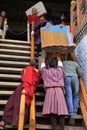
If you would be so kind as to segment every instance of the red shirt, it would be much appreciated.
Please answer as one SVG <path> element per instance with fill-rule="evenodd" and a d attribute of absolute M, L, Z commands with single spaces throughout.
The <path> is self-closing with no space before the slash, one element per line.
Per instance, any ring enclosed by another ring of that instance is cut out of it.
<path fill-rule="evenodd" d="M 39 17 L 35 15 L 29 15 L 27 18 L 27 20 L 31 23 L 33 21 L 34 21 L 34 25 L 36 25 L 39 21 Z"/>

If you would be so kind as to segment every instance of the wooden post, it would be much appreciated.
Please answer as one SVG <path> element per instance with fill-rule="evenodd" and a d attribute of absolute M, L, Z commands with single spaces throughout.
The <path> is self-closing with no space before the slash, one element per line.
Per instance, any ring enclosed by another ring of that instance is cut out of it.
<path fill-rule="evenodd" d="M 75 27 L 73 19 L 74 13 L 73 8 L 76 2 L 77 1 L 73 0 L 71 1 L 70 14 L 70 21 L 71 31 L 73 35 L 74 33 L 74 31 Z"/>
<path fill-rule="evenodd" d="M 35 130 L 35 95 L 34 95 L 31 103 L 30 110 L 30 124 L 29 122 L 30 125 L 29 130 Z M 34 36 L 32 36 L 31 39 L 31 59 L 34 59 Z M 32 31 L 34 27 L 34 22 L 32 22 Z"/>
<path fill-rule="evenodd" d="M 30 25 L 28 20 L 27 22 L 27 40 L 29 43 L 30 39 Z"/>
<path fill-rule="evenodd" d="M 31 59 L 34 59 L 34 36 L 31 36 Z M 32 22 L 32 31 L 34 27 L 34 22 Z"/>
<path fill-rule="evenodd" d="M 6 32 L 7 20 L 6 18 L 4 22 L 4 27 L 2 33 L 2 39 L 5 39 Z"/>
<path fill-rule="evenodd" d="M 24 121 L 25 109 L 25 95 L 26 93 L 24 89 L 23 88 L 21 95 L 20 107 L 19 120 L 18 126 L 18 130 L 23 130 L 24 125 Z"/>

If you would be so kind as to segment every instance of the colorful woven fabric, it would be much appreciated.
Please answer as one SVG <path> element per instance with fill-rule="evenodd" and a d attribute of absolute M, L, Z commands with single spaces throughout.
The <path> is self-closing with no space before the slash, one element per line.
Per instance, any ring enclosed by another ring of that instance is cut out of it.
<path fill-rule="evenodd" d="M 45 27 L 41 28 L 41 40 L 42 48 L 49 46 L 47 47 L 54 46 L 75 46 L 74 42 L 73 41 L 73 37 L 70 31 L 70 26 L 62 26 L 62 27 L 58 25 L 55 26 L 51 25 L 53 26 Z"/>

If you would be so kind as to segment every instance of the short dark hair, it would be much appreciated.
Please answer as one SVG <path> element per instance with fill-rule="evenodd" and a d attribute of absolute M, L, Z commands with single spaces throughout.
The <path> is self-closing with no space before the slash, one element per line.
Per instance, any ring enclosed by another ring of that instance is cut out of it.
<path fill-rule="evenodd" d="M 36 60 L 35 59 L 31 59 L 33 60 L 30 60 L 30 66 L 37 66 Z"/>
<path fill-rule="evenodd" d="M 46 14 L 42 14 L 44 15 L 40 15 L 39 19 L 40 18 L 44 17 L 42 18 L 46 19 Z"/>
<path fill-rule="evenodd" d="M 51 67 L 56 68 L 58 63 L 57 64 L 57 60 L 55 59 L 50 59 L 48 63 L 48 66 Z"/>

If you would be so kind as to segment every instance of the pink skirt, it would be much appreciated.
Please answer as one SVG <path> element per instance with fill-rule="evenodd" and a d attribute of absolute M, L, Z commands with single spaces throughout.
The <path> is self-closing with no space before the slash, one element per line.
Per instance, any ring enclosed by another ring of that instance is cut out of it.
<path fill-rule="evenodd" d="M 56 88 L 52 87 L 54 88 L 47 88 L 44 102 L 43 107 L 42 115 L 56 114 L 59 115 L 66 115 L 64 116 L 68 115 L 68 111 L 65 99 L 62 88 L 60 87 L 54 87 Z"/>

